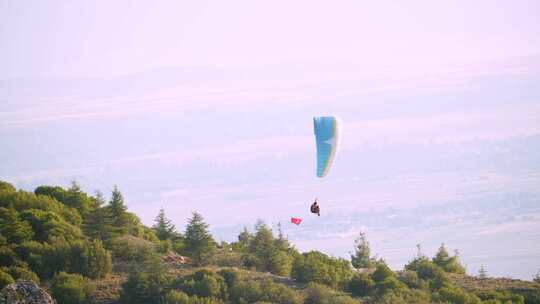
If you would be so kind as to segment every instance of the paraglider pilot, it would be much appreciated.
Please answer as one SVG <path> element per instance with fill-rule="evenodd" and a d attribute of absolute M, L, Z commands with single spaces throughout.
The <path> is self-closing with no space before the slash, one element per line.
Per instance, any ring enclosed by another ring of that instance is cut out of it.
<path fill-rule="evenodd" d="M 311 205 L 310 209 L 312 213 L 314 213 L 318 214 L 319 217 L 320 215 L 320 209 L 318 204 L 317 197 L 312 205 Z"/>

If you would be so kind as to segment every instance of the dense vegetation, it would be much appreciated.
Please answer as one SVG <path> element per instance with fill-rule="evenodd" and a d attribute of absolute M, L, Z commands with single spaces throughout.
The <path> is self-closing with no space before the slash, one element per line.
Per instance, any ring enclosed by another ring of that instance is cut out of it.
<path fill-rule="evenodd" d="M 317 251 L 301 253 L 293 247 L 283 235 L 279 226 L 277 235 L 262 221 L 257 222 L 252 232 L 246 228 L 240 233 L 236 242 L 217 244 L 200 214 L 193 213 L 183 233 L 178 232 L 164 210 L 160 210 L 151 228 L 144 226 L 136 215 L 128 211 L 121 192 L 115 187 L 108 202 L 100 191 L 93 195 L 85 194 L 75 182 L 67 189 L 56 186 L 39 186 L 34 192 L 18 191 L 8 183 L 0 181 L 0 288 L 19 279 L 27 279 L 46 286 L 59 303 L 101 303 L 99 285 L 106 280 L 108 287 L 117 278 L 118 294 L 106 300 L 121 303 L 302 303 L 310 304 L 351 303 L 454 303 L 459 304 L 540 303 L 540 286 L 532 282 L 510 288 L 492 284 L 486 273 L 473 277 L 466 276 L 457 252 L 451 256 L 443 244 L 432 259 L 419 252 L 401 271 L 393 272 L 383 260 L 372 257 L 366 235 L 361 233 L 356 241 L 351 259 L 336 258 Z M 540 274 L 534 280 L 540 281 Z"/>

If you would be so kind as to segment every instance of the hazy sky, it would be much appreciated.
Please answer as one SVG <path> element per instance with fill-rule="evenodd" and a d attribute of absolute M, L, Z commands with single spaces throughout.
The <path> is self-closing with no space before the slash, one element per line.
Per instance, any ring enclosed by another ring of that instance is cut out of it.
<path fill-rule="evenodd" d="M 261 218 L 274 225 L 295 216 L 306 218 L 301 226 L 283 225 L 292 242 L 302 250 L 316 249 L 346 257 L 359 230 L 367 231 L 373 250 L 398 269 L 414 255 L 417 242 L 431 255 L 443 241 L 452 249 L 458 248 L 470 274 L 475 274 L 482 263 L 491 275 L 530 278 L 540 267 L 540 60 L 540 1 L 362 1 L 226 1 L 154 1 L 0 1 L 0 178 L 30 191 L 40 184 L 68 185 L 75 178 L 86 191 L 108 191 L 117 183 L 131 208 L 149 225 L 161 206 L 182 230 L 192 209 L 201 211 L 219 239 L 232 241 L 241 229 Z M 344 121 L 343 146 L 327 179 L 315 178 L 315 147 L 312 131 L 312 116 L 339 115 Z M 307 209 L 314 196 L 321 198 L 322 218 L 312 218 Z"/>

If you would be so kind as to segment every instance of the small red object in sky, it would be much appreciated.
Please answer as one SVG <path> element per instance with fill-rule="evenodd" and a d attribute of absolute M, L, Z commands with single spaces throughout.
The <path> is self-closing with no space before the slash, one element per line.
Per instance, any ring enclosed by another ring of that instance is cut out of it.
<path fill-rule="evenodd" d="M 300 218 L 291 217 L 291 223 L 298 225 L 302 222 L 302 219 Z"/>

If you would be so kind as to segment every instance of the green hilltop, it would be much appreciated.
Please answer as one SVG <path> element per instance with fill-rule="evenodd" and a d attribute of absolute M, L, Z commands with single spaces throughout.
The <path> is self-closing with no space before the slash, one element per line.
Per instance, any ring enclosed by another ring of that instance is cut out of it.
<path fill-rule="evenodd" d="M 246 228 L 239 233 L 237 242 L 217 243 L 210 233 L 208 225 L 200 214 L 193 213 L 184 232 L 179 232 L 162 209 L 157 215 L 153 227 L 146 227 L 134 213 L 129 212 L 119 189 L 115 187 L 108 201 L 99 191 L 94 195 L 86 194 L 74 181 L 68 189 L 57 186 L 40 186 L 32 192 L 18 190 L 9 183 L 0 181 L 0 289 L 20 279 L 33 281 L 49 292 L 59 304 L 82 303 L 181 304 L 244 303 L 317 304 L 383 303 L 394 304 L 409 303 L 504 304 L 513 303 L 540 304 L 540 275 L 530 282 L 505 278 L 489 278 L 485 270 L 477 276 L 467 276 L 457 254 L 450 255 L 443 244 L 434 257 L 427 257 L 420 251 L 401 271 L 392 271 L 382 259 L 376 259 L 371 256 L 366 235 L 361 233 L 355 243 L 351 259 L 336 258 L 318 251 L 300 252 L 291 245 L 278 228 L 276 235 L 265 223 L 258 221 L 252 231 Z"/>

